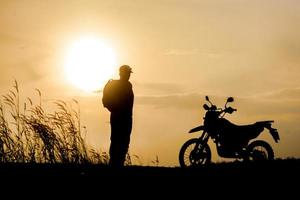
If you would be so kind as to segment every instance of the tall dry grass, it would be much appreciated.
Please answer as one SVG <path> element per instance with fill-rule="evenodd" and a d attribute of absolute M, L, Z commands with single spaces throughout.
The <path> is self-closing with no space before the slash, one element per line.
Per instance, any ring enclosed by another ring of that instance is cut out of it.
<path fill-rule="evenodd" d="M 54 113 L 46 113 L 42 105 L 42 95 L 40 91 L 36 89 L 39 99 L 38 103 L 34 104 L 31 98 L 27 98 L 25 102 L 21 107 L 19 86 L 17 81 L 15 81 L 12 89 L 7 94 L 3 95 L 0 101 L 0 162 L 15 162 L 38 163 L 67 163 L 86 164 L 90 163 L 95 164 L 107 164 L 109 159 L 108 155 L 104 152 L 99 152 L 92 148 L 88 148 L 83 137 L 82 129 L 80 119 L 80 108 L 78 102 L 74 100 L 68 103 L 64 101 L 58 100 L 53 102 L 56 108 Z"/>

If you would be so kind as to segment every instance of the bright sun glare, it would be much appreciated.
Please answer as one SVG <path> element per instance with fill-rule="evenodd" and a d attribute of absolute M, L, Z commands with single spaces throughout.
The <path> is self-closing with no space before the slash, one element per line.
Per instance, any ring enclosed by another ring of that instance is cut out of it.
<path fill-rule="evenodd" d="M 91 37 L 86 37 L 78 40 L 72 44 L 67 53 L 66 61 L 65 66 L 65 71 L 66 75 L 70 82 L 79 88 L 86 91 L 91 91 L 100 89 L 109 78 L 115 73 L 116 67 L 116 58 L 114 53 L 112 49 L 102 40 L 97 38 Z"/>

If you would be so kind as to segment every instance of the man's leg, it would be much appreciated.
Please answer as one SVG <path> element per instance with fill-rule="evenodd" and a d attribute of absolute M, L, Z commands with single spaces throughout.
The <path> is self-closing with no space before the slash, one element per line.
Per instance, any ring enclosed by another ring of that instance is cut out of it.
<path fill-rule="evenodd" d="M 121 165 L 120 159 L 121 160 L 120 156 L 120 152 L 121 148 L 120 147 L 121 143 L 121 139 L 120 137 L 121 133 L 120 120 L 119 116 L 117 115 L 112 114 L 111 117 L 110 121 L 111 123 L 111 136 L 110 138 L 111 142 L 109 151 L 110 157 L 109 165 L 115 167 L 120 167 Z"/>
<path fill-rule="evenodd" d="M 130 135 L 129 135 L 125 137 L 124 137 L 121 144 L 120 145 L 120 162 L 123 167 L 124 165 L 126 160 L 126 156 L 128 152 L 130 140 Z"/>
<path fill-rule="evenodd" d="M 112 138 L 109 152 L 110 156 L 109 165 L 113 167 L 120 167 L 122 166 L 120 150 L 121 150 L 120 148 L 121 144 L 120 146 L 120 141 L 114 140 Z"/>
<path fill-rule="evenodd" d="M 119 167 L 123 166 L 126 158 L 126 155 L 128 151 L 130 140 L 130 136 L 132 128 L 132 118 L 124 117 L 115 116 L 111 117 L 111 136 L 110 157 L 110 165 L 113 166 Z"/>
<path fill-rule="evenodd" d="M 121 142 L 120 149 L 120 162 L 121 162 L 123 166 L 126 160 L 126 156 L 128 152 L 130 142 L 130 138 L 132 127 L 132 118 L 126 118 L 123 120 L 122 127 L 122 138 L 120 142 Z"/>

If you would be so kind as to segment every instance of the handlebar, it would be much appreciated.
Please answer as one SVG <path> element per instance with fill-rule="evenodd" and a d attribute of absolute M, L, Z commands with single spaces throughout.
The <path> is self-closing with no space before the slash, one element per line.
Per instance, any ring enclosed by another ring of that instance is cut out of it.
<path fill-rule="evenodd" d="M 232 114 L 234 112 L 238 110 L 231 107 L 226 107 L 226 108 L 222 110 L 222 112 Z"/>
<path fill-rule="evenodd" d="M 208 111 L 212 111 L 217 112 L 219 116 L 225 117 L 223 116 L 227 113 L 232 114 L 232 113 L 237 111 L 237 109 L 231 107 L 227 107 L 227 105 L 229 102 L 233 102 L 234 101 L 233 97 L 229 97 L 227 100 L 225 105 L 224 108 L 219 108 L 215 105 L 209 100 L 208 96 L 206 96 L 206 102 L 207 100 L 210 104 L 210 106 L 209 106 L 206 104 L 203 105 L 204 109 Z"/>

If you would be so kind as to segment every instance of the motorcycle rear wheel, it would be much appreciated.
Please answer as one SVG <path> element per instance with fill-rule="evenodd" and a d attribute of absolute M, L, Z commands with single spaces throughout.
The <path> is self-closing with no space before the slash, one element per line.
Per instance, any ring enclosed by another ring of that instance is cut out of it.
<path fill-rule="evenodd" d="M 204 165 L 209 164 L 211 161 L 211 151 L 209 145 L 206 143 L 205 143 L 198 145 L 198 148 L 195 148 L 197 143 L 199 142 L 199 139 L 195 138 L 193 139 L 191 139 L 184 143 L 180 150 L 179 155 L 179 163 L 181 167 L 192 167 Z"/>
<path fill-rule="evenodd" d="M 270 160 L 274 160 L 274 152 L 271 146 L 266 142 L 262 140 L 258 140 L 249 144 L 247 148 L 247 160 L 250 161 L 259 161 Z"/>

